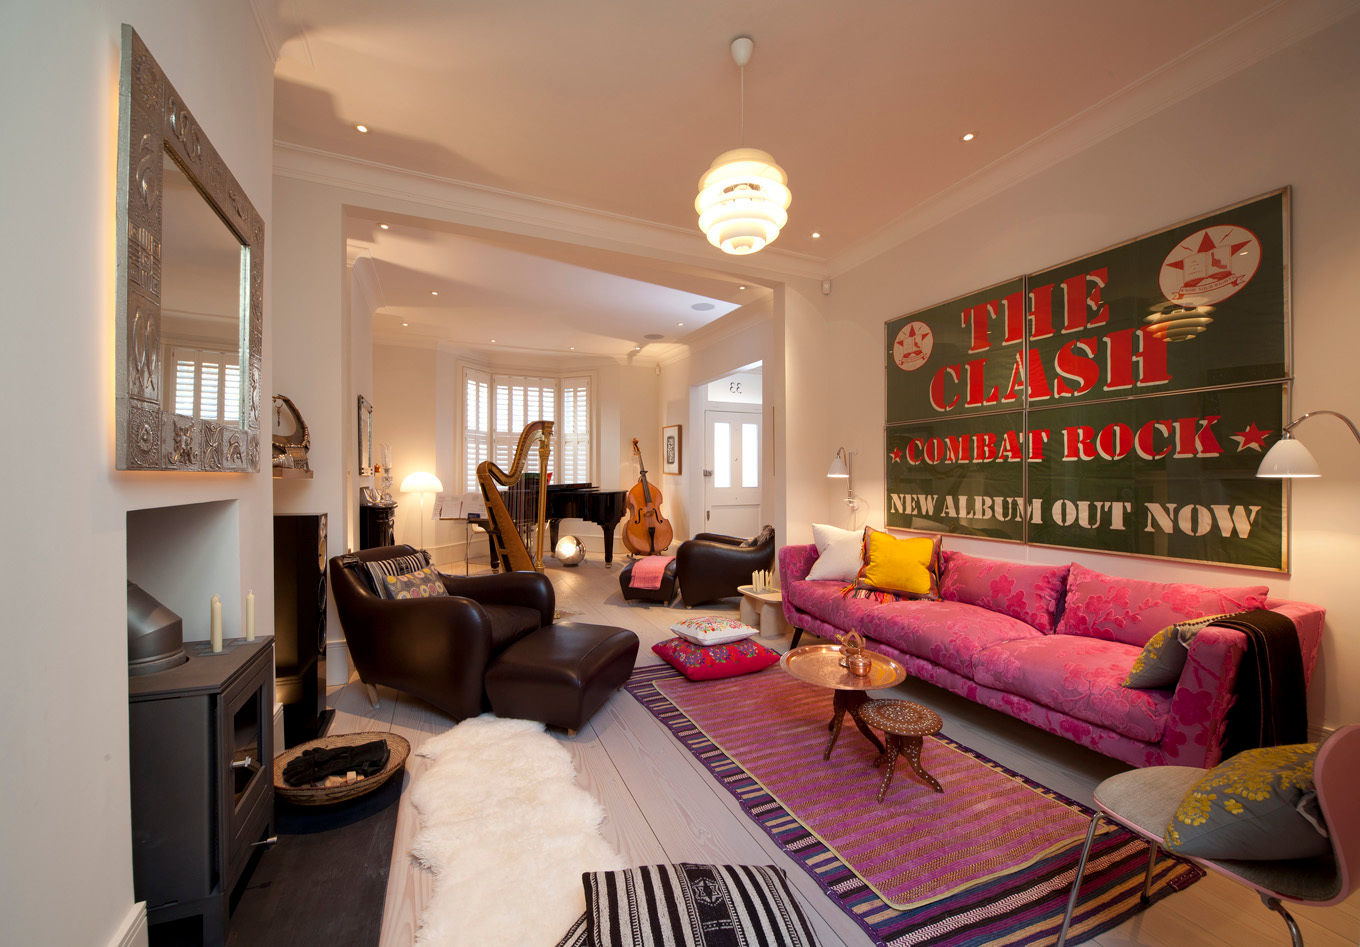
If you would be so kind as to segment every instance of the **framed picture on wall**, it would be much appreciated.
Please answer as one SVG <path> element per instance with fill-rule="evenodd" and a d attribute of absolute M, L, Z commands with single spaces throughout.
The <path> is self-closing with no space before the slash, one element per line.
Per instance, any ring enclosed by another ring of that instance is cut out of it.
<path fill-rule="evenodd" d="M 662 474 L 667 475 L 679 476 L 682 472 L 682 425 L 663 426 L 662 437 Z"/>

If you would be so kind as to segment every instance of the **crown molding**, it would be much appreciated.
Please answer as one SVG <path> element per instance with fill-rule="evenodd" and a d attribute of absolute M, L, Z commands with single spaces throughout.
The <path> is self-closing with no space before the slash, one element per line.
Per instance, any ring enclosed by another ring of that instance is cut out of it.
<path fill-rule="evenodd" d="M 367 197 L 409 202 L 425 209 L 437 209 L 461 219 L 452 222 L 581 244 L 685 264 L 693 265 L 751 279 L 823 278 L 827 261 L 813 256 L 774 249 L 748 256 L 731 257 L 713 248 L 699 232 L 492 187 L 454 180 L 278 140 L 274 144 L 274 172 L 275 176 L 359 192 Z"/>
<path fill-rule="evenodd" d="M 376 264 L 372 257 L 366 251 L 350 262 L 353 283 L 369 312 L 375 313 L 386 305 L 380 277 Z"/>
<path fill-rule="evenodd" d="M 835 278 L 964 211 L 1165 110 L 1228 77 L 1246 69 L 1357 12 L 1360 0 L 1280 0 L 1231 26 L 1173 60 L 1046 131 L 955 184 L 927 198 L 873 234 L 828 261 L 828 277 Z"/>
<path fill-rule="evenodd" d="M 282 43 L 282 30 L 277 14 L 276 4 L 270 0 L 249 0 L 249 4 L 262 41 L 271 63 L 277 63 Z"/>

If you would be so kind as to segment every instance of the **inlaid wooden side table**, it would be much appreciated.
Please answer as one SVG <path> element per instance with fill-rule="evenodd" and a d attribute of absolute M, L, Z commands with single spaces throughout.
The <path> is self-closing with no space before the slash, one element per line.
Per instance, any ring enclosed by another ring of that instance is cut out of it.
<path fill-rule="evenodd" d="M 869 726 L 884 731 L 886 748 L 882 755 L 875 761 L 875 766 L 886 763 L 886 769 L 876 799 L 881 804 L 892 781 L 898 756 L 904 756 L 917 776 L 937 792 L 944 793 L 941 784 L 924 769 L 921 763 L 923 737 L 939 733 L 943 723 L 936 712 L 916 703 L 900 700 L 875 700 L 864 704 L 859 710 L 859 719 Z"/>

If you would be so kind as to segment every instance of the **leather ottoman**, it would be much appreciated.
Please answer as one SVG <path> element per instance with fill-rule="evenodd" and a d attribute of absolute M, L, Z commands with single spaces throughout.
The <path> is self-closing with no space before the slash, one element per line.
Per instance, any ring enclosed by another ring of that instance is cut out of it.
<path fill-rule="evenodd" d="M 521 638 L 493 660 L 485 675 L 485 688 L 496 716 L 533 720 L 572 731 L 579 730 L 633 671 L 640 641 L 634 632 L 618 627 L 569 622 L 547 625 Z"/>
<path fill-rule="evenodd" d="M 676 579 L 677 571 L 676 561 L 672 558 L 665 568 L 660 588 L 655 589 L 635 588 L 631 586 L 632 571 L 639 560 L 632 561 L 620 572 L 619 579 L 622 596 L 626 600 L 670 604 L 676 596 Z"/>

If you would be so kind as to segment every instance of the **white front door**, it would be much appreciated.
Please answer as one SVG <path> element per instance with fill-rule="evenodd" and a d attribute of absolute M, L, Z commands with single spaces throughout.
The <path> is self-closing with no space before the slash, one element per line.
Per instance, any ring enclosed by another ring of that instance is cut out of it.
<path fill-rule="evenodd" d="M 707 410 L 705 414 L 705 521 L 700 530 L 746 538 L 754 536 L 761 528 L 761 416 L 758 408 L 751 412 Z"/>

